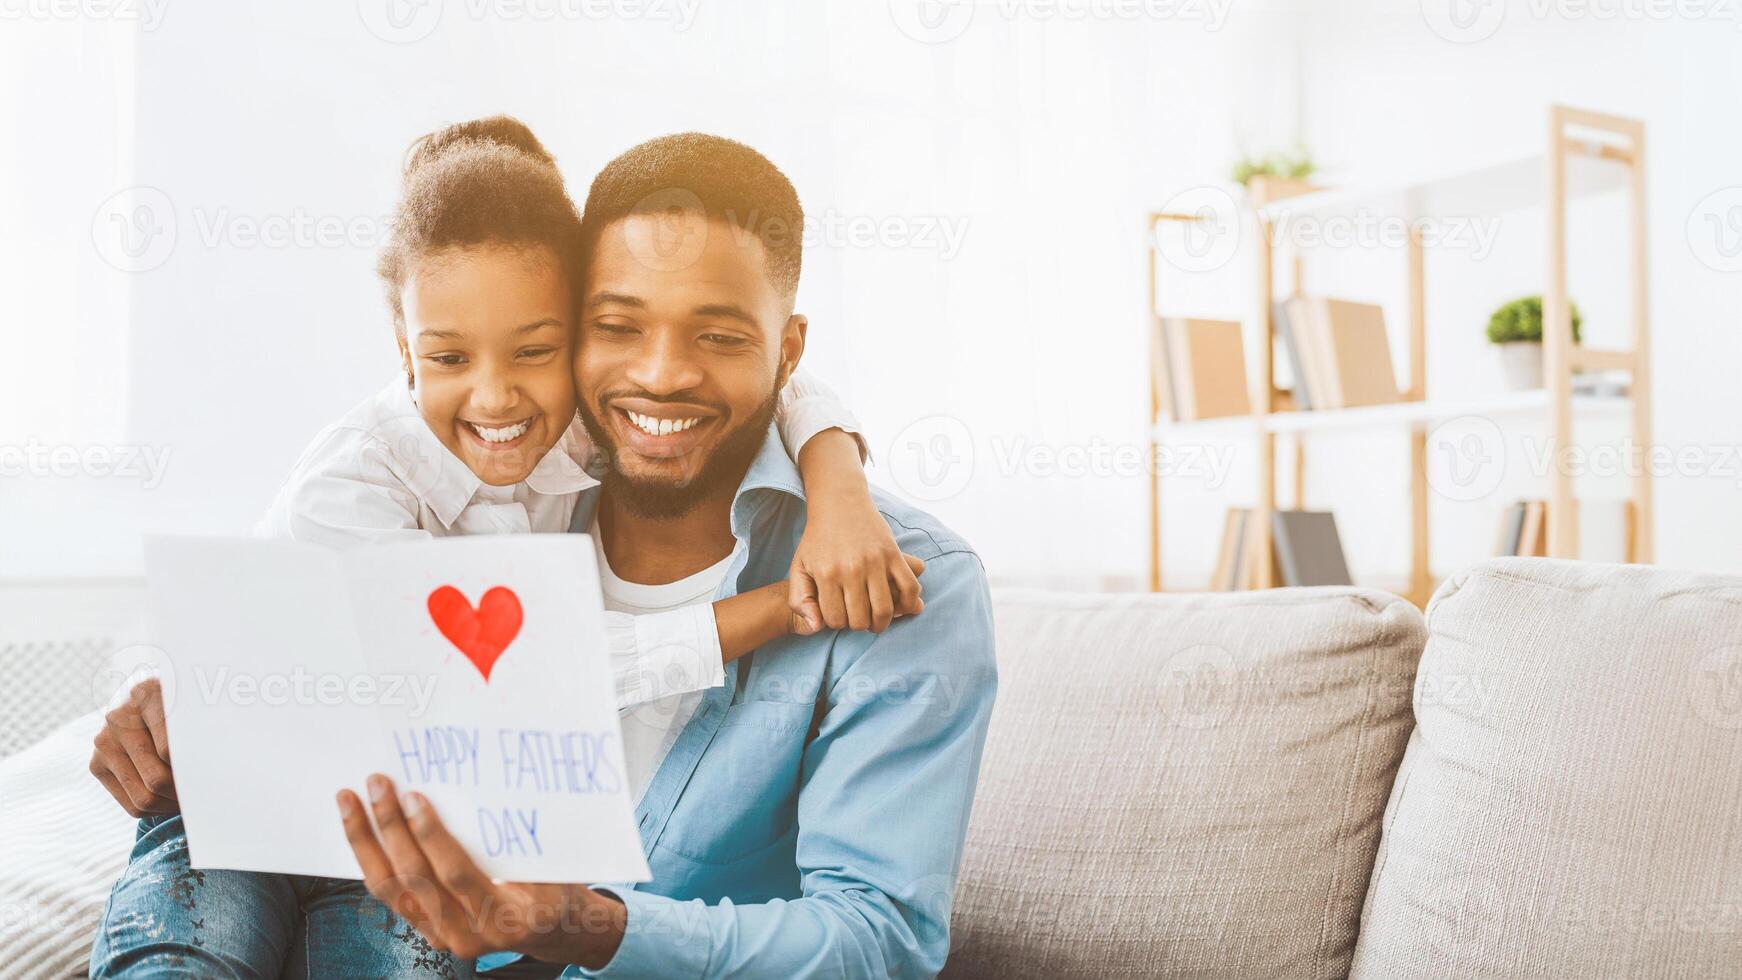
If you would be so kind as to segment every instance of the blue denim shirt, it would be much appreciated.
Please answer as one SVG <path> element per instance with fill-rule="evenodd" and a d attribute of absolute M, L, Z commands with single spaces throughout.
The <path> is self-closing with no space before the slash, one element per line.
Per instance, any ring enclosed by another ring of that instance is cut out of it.
<path fill-rule="evenodd" d="M 992 610 L 982 565 L 968 544 L 926 514 L 879 493 L 875 499 L 903 551 L 925 560 L 923 614 L 897 620 L 885 633 L 830 631 L 764 645 L 729 668 L 725 685 L 709 691 L 655 775 L 636 812 L 652 879 L 643 885 L 607 887 L 627 906 L 627 931 L 613 960 L 600 972 L 570 967 L 565 976 L 846 978 L 929 977 L 940 971 L 949 948 L 949 920 L 956 878 L 996 685 Z M 777 436 L 769 435 L 736 494 L 730 517 L 737 546 L 717 599 L 784 579 L 807 518 L 802 483 Z M 587 530 L 599 502 L 596 488 L 581 497 L 570 530 Z"/>

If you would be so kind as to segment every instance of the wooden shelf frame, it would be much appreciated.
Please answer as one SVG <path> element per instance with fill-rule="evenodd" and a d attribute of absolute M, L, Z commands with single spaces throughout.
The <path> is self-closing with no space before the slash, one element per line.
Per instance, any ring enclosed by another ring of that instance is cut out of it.
<path fill-rule="evenodd" d="M 1562 106 L 1549 107 L 1541 200 L 1520 199 L 1516 193 L 1497 195 L 1494 206 L 1507 211 L 1527 203 L 1544 204 L 1548 222 L 1544 298 L 1544 398 L 1552 459 L 1560 459 L 1560 447 L 1572 445 L 1575 410 L 1606 401 L 1574 396 L 1575 372 L 1624 370 L 1630 373 L 1629 412 L 1634 442 L 1650 445 L 1651 417 L 1645 131 L 1642 121 Z M 1250 434 L 1258 443 L 1258 488 L 1248 525 L 1248 562 L 1254 587 L 1273 587 L 1274 550 L 1270 520 L 1277 507 L 1277 432 L 1292 432 L 1295 443 L 1292 478 L 1294 506 L 1304 506 L 1305 440 L 1317 425 L 1280 424 L 1282 392 L 1274 384 L 1276 226 L 1289 217 L 1285 202 L 1329 208 L 1373 196 L 1345 191 L 1324 191 L 1302 181 L 1256 178 L 1249 187 L 1243 216 L 1258 243 L 1252 299 L 1261 329 L 1249 416 L 1190 425 L 1253 422 Z M 1624 186 L 1628 196 L 1631 350 L 1598 350 L 1573 345 L 1567 290 L 1567 212 L 1570 197 L 1612 186 Z M 1410 515 L 1410 569 L 1406 596 L 1424 607 L 1435 586 L 1431 571 L 1426 422 L 1436 415 L 1424 404 L 1417 410 L 1328 410 L 1346 415 L 1331 422 L 1405 422 L 1409 441 Z M 1405 247 L 1408 382 L 1401 394 L 1404 403 L 1426 403 L 1425 248 L 1414 225 Z M 1547 554 L 1562 558 L 1578 557 L 1578 512 L 1571 471 L 1556 465 L 1549 474 Z M 1393 191 L 1418 217 L 1430 214 L 1434 190 L 1463 194 L 1503 175 L 1517 175 L 1530 161 L 1511 162 Z M 1631 475 L 1627 560 L 1649 564 L 1654 556 L 1652 476 L 1645 466 Z M 1149 468 L 1149 583 L 1151 591 L 1163 591 L 1160 468 Z M 1158 212 L 1148 214 L 1148 295 L 1151 317 L 1160 316 L 1157 234 L 1162 223 L 1203 221 L 1198 215 Z M 1615 184 L 1606 171 L 1598 182 L 1569 180 L 1568 160 L 1587 157 L 1624 169 L 1624 180 Z M 1148 437 L 1153 455 L 1162 436 L 1160 397 L 1152 377 Z M 1290 294 L 1301 291 L 1303 256 L 1290 255 Z M 1525 410 L 1539 411 L 1532 397 Z"/>

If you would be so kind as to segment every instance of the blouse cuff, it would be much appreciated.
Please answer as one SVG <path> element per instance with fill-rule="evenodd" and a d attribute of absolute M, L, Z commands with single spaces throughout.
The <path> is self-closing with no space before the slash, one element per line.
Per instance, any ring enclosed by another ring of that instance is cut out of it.
<path fill-rule="evenodd" d="M 606 611 L 605 618 L 618 709 L 623 709 L 673 695 L 704 690 L 724 683 L 724 669 L 713 603 L 703 602 L 664 612 L 640 615 Z"/>

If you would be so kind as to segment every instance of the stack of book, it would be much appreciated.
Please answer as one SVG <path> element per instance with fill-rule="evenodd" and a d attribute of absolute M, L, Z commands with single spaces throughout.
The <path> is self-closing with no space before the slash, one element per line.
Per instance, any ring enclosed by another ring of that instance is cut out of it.
<path fill-rule="evenodd" d="M 1339 408 L 1392 403 L 1401 400 L 1392 365 L 1383 309 L 1375 305 L 1319 296 L 1297 295 L 1276 304 L 1273 312 L 1277 334 L 1294 378 L 1294 406 L 1299 410 Z"/>
<path fill-rule="evenodd" d="M 1546 501 L 1538 500 L 1518 501 L 1509 506 L 1503 515 L 1495 554 L 1500 556 L 1546 556 Z"/>
<path fill-rule="evenodd" d="M 1578 555 L 1582 560 L 1619 563 L 1633 560 L 1631 534 L 1633 519 L 1633 503 L 1628 500 L 1581 500 L 1576 502 Z M 1547 501 L 1527 500 L 1512 503 L 1502 515 L 1495 552 L 1497 556 L 1544 556 L 1547 552 Z"/>
<path fill-rule="evenodd" d="M 1272 534 L 1275 544 L 1273 580 L 1285 586 L 1338 585 L 1352 584 L 1333 515 L 1329 512 L 1295 511 L 1275 511 L 1272 515 Z M 1226 513 L 1221 547 L 1211 583 L 1212 591 L 1232 591 L 1251 587 L 1255 580 L 1250 529 L 1252 512 L 1245 508 L 1230 508 Z"/>
<path fill-rule="evenodd" d="M 1249 414 L 1250 409 L 1241 324 L 1235 321 L 1168 317 L 1152 316 L 1152 379 L 1162 413 L 1177 422 Z"/>

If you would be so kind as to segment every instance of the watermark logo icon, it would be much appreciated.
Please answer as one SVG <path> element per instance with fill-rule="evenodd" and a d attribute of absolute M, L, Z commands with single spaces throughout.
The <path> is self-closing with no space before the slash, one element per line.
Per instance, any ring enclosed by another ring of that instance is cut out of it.
<path fill-rule="evenodd" d="M 1238 203 L 1228 189 L 1212 186 L 1200 186 L 1183 191 L 1170 198 L 1161 208 L 1165 213 L 1190 215 L 1194 221 L 1158 221 L 1155 228 L 1155 247 L 1170 265 L 1188 272 L 1204 272 L 1222 267 L 1231 260 L 1239 247 L 1241 236 L 1241 218 Z"/>
<path fill-rule="evenodd" d="M 1240 694 L 1240 679 L 1233 657 L 1226 649 L 1214 645 L 1200 644 L 1184 648 L 1170 656 L 1163 666 L 1161 675 L 1166 681 L 1162 715 L 1171 725 L 1194 730 L 1212 729 L 1227 720 L 1236 707 Z"/>
<path fill-rule="evenodd" d="M 1498 490 L 1506 470 L 1506 449 L 1504 436 L 1500 428 L 1492 419 L 1477 415 L 1465 415 L 1446 420 L 1429 432 L 1426 439 L 1428 485 L 1441 496 L 1453 501 L 1466 502 L 1484 498 Z"/>
<path fill-rule="evenodd" d="M 135 186 L 120 190 L 101 203 L 92 218 L 91 233 L 93 244 L 99 256 L 114 269 L 129 273 L 147 272 L 160 266 L 173 254 L 177 238 L 177 221 L 174 204 L 165 192 L 155 187 Z"/>
<path fill-rule="evenodd" d="M 358 13 L 367 30 L 382 41 L 395 44 L 411 44 L 427 38 L 439 25 L 443 10 L 443 0 L 358 0 Z"/>
<path fill-rule="evenodd" d="M 1709 194 L 1694 206 L 1687 219 L 1686 236 L 1690 249 L 1701 263 L 1718 272 L 1742 272 L 1742 186 L 1729 186 Z"/>
<path fill-rule="evenodd" d="M 968 28 L 974 13 L 972 0 L 889 0 L 890 15 L 898 30 L 913 40 L 928 44 L 943 44 L 960 37 Z"/>
<path fill-rule="evenodd" d="M 666 188 L 644 196 L 632 210 L 633 219 L 620 223 L 626 248 L 645 268 L 661 272 L 678 272 L 693 266 L 701 257 L 707 245 L 709 233 L 708 214 L 698 195 L 685 188 Z"/>
<path fill-rule="evenodd" d="M 99 710 L 110 710 L 123 703 L 134 686 L 147 679 L 156 678 L 160 683 L 165 716 L 173 709 L 177 691 L 177 677 L 175 669 L 166 652 L 158 646 L 147 644 L 135 644 L 118 649 L 111 654 L 107 664 L 93 673 L 90 686 L 90 705 Z"/>
<path fill-rule="evenodd" d="M 931 502 L 952 498 L 966 489 L 972 477 L 975 464 L 975 451 L 971 433 L 965 423 L 951 416 L 935 415 L 911 423 L 897 434 L 886 457 L 893 478 L 899 489 L 916 500 Z"/>
<path fill-rule="evenodd" d="M 1730 730 L 1742 729 L 1742 647 L 1726 646 L 1707 652 L 1694 666 L 1690 694 L 1696 714 L 1705 722 L 1719 729 Z"/>
<path fill-rule="evenodd" d="M 1428 27 L 1435 35 L 1453 43 L 1470 44 L 1486 40 L 1499 30 L 1505 18 L 1505 0 L 1420 0 L 1421 13 Z"/>

